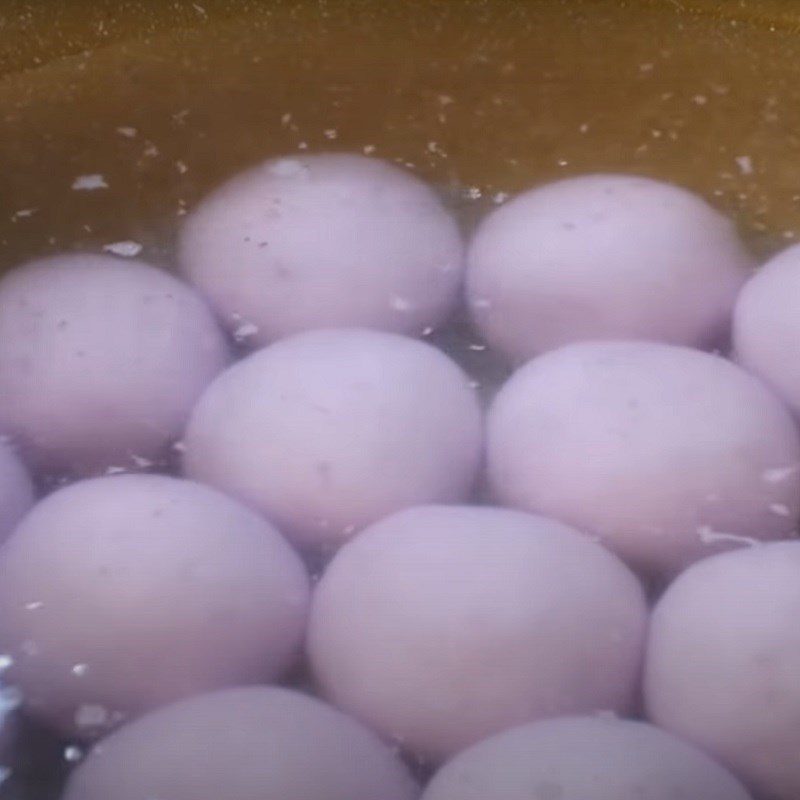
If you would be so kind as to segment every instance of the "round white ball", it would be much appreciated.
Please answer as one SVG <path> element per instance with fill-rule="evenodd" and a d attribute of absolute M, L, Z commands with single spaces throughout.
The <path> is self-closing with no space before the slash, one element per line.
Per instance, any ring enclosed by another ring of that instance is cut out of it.
<path fill-rule="evenodd" d="M 669 587 L 654 610 L 648 648 L 644 684 L 647 713 L 655 723 L 682 736 L 721 759 L 766 797 L 787 800 L 800 798 L 800 683 L 797 676 L 800 665 L 800 542 L 773 543 L 719 555 L 692 566 Z"/>
<path fill-rule="evenodd" d="M 487 470 L 494 496 L 507 505 L 552 516 L 598 536 L 629 563 L 647 573 L 668 574 L 743 537 L 768 540 L 791 535 L 800 511 L 800 441 L 790 414 L 765 386 L 729 361 L 697 350 L 649 342 L 589 342 L 567 346 L 539 357 L 518 370 L 497 395 L 487 417 Z"/>
<path fill-rule="evenodd" d="M 34 503 L 34 489 L 30 475 L 13 449 L 5 441 L 0 441 L 0 543 L 4 540 Z"/>
<path fill-rule="evenodd" d="M 800 413 L 800 244 L 781 252 L 757 271 L 742 289 L 734 311 L 733 342 L 737 360 L 741 365 L 762 377 L 780 394 L 796 413 Z"/>
<path fill-rule="evenodd" d="M 276 688 L 253 687 L 227 690 L 180 702 L 156 711 L 118 730 L 95 747 L 69 779 L 63 800 L 223 800 L 405 800 L 416 800 L 418 789 L 400 761 L 374 734 L 325 704 L 297 692 Z"/>
<path fill-rule="evenodd" d="M 675 800 L 682 798 L 697 800 L 750 800 L 749 794 L 737 779 L 704 753 L 649 724 L 619 719 L 595 717 L 565 717 L 524 725 L 493 736 L 460 753 L 440 769 L 423 794 L 423 800 L 599 800 Z"/>
<path fill-rule="evenodd" d="M 482 446 L 482 420 L 477 400 L 465 374 L 448 357 L 427 344 L 398 335 L 368 330 L 342 329 L 309 332 L 282 340 L 252 355 L 223 373 L 205 392 L 193 413 L 185 437 L 184 467 L 188 476 L 212 484 L 260 509 L 298 543 L 310 547 L 338 545 L 358 529 L 394 511 L 417 503 L 462 500 L 469 493 L 475 478 Z"/>
<path fill-rule="evenodd" d="M 161 476 L 131 475 L 97 478 L 75 483 L 48 496 L 29 513 L 0 550 L 0 648 L 14 659 L 5 677 L 22 691 L 27 710 L 71 736 L 91 737 L 107 730 L 124 719 L 180 697 L 230 685 L 268 681 L 281 675 L 293 662 L 304 633 L 309 587 L 304 565 L 279 533 L 257 514 L 213 490 L 192 482 Z"/>
<path fill-rule="evenodd" d="M 0 427 L 18 437 L 25 453 L 40 468 L 85 474 L 134 463 L 133 457 L 158 458 L 166 444 L 180 434 L 189 412 L 203 388 L 229 361 L 226 343 L 209 309 L 192 290 L 165 272 L 142 263 L 86 254 L 51 257 L 15 269 L 0 281 Z"/>
<path fill-rule="evenodd" d="M 256 344 L 312 328 L 354 326 L 416 334 L 445 320 L 456 304 L 463 275 L 464 248 L 458 227 L 433 191 L 416 177 L 386 162 L 357 155 L 325 154 L 286 157 L 268 161 L 232 179 L 209 196 L 190 214 L 180 235 L 179 260 L 183 273 L 205 293 L 229 327 Z"/>
<path fill-rule="evenodd" d="M 524 721 L 566 713 L 629 709 L 635 690 L 647 613 L 640 583 L 614 555 L 561 523 L 512 511 L 485 507 L 426 506 L 405 510 L 375 524 L 344 546 L 329 565 L 313 594 L 307 644 L 311 667 L 324 694 L 334 703 L 418 755 L 433 759 L 442 759 L 488 735 Z"/>
<path fill-rule="evenodd" d="M 523 193 L 489 215 L 479 226 L 468 249 L 467 291 L 469 306 L 478 328 L 491 346 L 520 362 L 540 352 L 574 341 L 603 338 L 649 339 L 688 345 L 713 345 L 726 330 L 735 297 L 753 262 L 738 238 L 734 225 L 699 197 L 676 186 L 641 177 L 626 175 L 590 175 L 558 181 Z"/>

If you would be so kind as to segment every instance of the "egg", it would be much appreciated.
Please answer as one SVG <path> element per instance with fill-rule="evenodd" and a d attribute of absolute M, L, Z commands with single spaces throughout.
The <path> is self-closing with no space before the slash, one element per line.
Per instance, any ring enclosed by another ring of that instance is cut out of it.
<path fill-rule="evenodd" d="M 647 714 L 655 723 L 697 744 L 729 765 L 762 796 L 782 800 L 796 800 L 800 795 L 800 725 L 800 684 L 797 678 L 800 661 L 800 636 L 797 623 L 800 612 L 800 541 L 765 544 L 716 556 L 696 564 L 676 579 L 655 607 L 649 638 L 644 683 Z"/>
<path fill-rule="evenodd" d="M 523 361 L 539 353 L 574 341 L 607 338 L 645 339 L 692 346 L 714 345 L 726 334 L 734 301 L 754 262 L 738 238 L 734 225 L 699 197 L 677 186 L 634 175 L 596 174 L 566 179 L 527 191 L 492 212 L 479 225 L 468 248 L 467 289 L 469 307 L 478 329 L 493 348 L 515 361 Z"/>
<path fill-rule="evenodd" d="M 339 550 L 318 582 L 312 600 L 307 643 L 309 662 L 322 693 L 335 704 L 416 755 L 432 761 L 441 760 L 487 736 L 524 721 L 566 713 L 630 709 L 635 693 L 647 614 L 642 589 L 634 576 L 612 553 L 561 523 L 514 511 L 487 507 L 423 506 L 402 511 L 371 526 Z"/>
<path fill-rule="evenodd" d="M 398 509 L 424 502 L 463 500 L 470 492 L 478 469 L 482 444 L 482 416 L 466 375 L 448 357 L 425 343 L 390 333 L 360 329 L 310 331 L 280 341 L 253 354 L 223 373 L 204 393 L 192 415 L 185 436 L 184 470 L 189 477 L 211 484 L 262 511 L 303 548 L 335 548 L 362 527 Z"/>
<path fill-rule="evenodd" d="M 295 155 L 270 160 L 235 177 L 203 200 L 187 219 L 180 235 L 178 257 L 183 274 L 205 293 L 232 331 L 251 343 L 261 344 L 312 328 L 352 326 L 415 334 L 438 325 L 449 315 L 458 300 L 464 269 L 464 246 L 457 225 L 434 192 L 415 176 L 381 160 L 350 154 Z"/>
<path fill-rule="evenodd" d="M 34 506 L 0 550 L 0 648 L 13 662 L 4 677 L 23 692 L 26 711 L 67 735 L 89 739 L 140 713 L 181 697 L 235 684 L 267 682 L 281 676 L 293 662 L 304 633 L 309 587 L 304 565 L 274 527 L 252 511 L 209 488 L 176 478 L 150 475 L 128 475 L 88 479 L 56 491 Z"/>
<path fill-rule="evenodd" d="M 325 704 L 297 692 L 279 688 L 251 687 L 231 689 L 185 700 L 153 712 L 124 727 L 100 742 L 71 776 L 62 800 L 225 800 L 402 800 L 414 800 L 419 793 L 407 770 L 387 746 L 371 732 Z"/>
<path fill-rule="evenodd" d="M 145 263 L 90 254 L 48 257 L 11 271 L 0 282 L 0 430 L 13 434 L 34 466 L 43 470 L 84 475 L 103 471 L 110 466 L 130 467 L 139 459 L 151 460 L 160 457 L 166 445 L 180 433 L 190 410 L 203 388 L 228 362 L 227 345 L 209 309 L 192 290 L 168 274 Z"/>
<path fill-rule="evenodd" d="M 34 501 L 34 489 L 31 477 L 23 464 L 9 444 L 0 439 L 0 543 L 8 536 L 25 513 L 30 509 Z"/>
<path fill-rule="evenodd" d="M 697 559 L 746 540 L 784 539 L 795 531 L 800 505 L 800 442 L 792 418 L 779 400 L 759 381 L 725 359 L 688 348 L 649 342 L 581 342 L 544 354 L 519 369 L 498 393 L 487 415 L 487 471 L 493 497 L 506 505 L 555 517 L 598 537 L 638 570 L 650 576 L 667 577 Z"/>
<path fill-rule="evenodd" d="M 800 413 L 800 246 L 793 246 L 774 257 L 751 277 L 740 293 L 734 312 L 733 341 L 737 361 L 744 367 L 760 376 L 772 386 L 792 408 L 795 414 Z"/>
<path fill-rule="evenodd" d="M 423 800 L 605 800 L 676 800 L 683 798 L 701 800 L 750 800 L 750 795 L 734 776 L 701 751 L 647 723 L 605 717 L 564 717 L 523 725 L 490 737 L 459 754 L 441 768 L 423 793 Z"/>

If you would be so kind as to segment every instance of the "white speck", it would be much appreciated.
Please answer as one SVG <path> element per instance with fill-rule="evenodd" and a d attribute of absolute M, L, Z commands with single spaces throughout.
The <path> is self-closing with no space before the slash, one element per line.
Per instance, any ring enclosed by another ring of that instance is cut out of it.
<path fill-rule="evenodd" d="M 646 62 L 648 63 L 643 63 L 639 65 L 639 71 L 643 73 L 647 73 L 653 70 L 655 65 L 650 62 Z"/>
<path fill-rule="evenodd" d="M 14 659 L 10 655 L 6 654 L 2 654 L 0 657 L 0 672 L 3 672 L 9 669 L 14 663 Z"/>
<path fill-rule="evenodd" d="M 432 326 L 428 326 L 423 329 L 421 333 L 422 336 L 425 337 L 429 336 L 433 333 L 434 329 Z"/>
<path fill-rule="evenodd" d="M 144 249 L 140 243 L 130 240 L 124 240 L 105 245 L 103 248 L 104 251 L 123 257 L 135 257 Z"/>
<path fill-rule="evenodd" d="M 787 466 L 771 468 L 766 470 L 762 473 L 762 480 L 767 483 L 773 484 L 782 482 L 795 475 L 800 469 L 800 464 L 795 464 Z"/>
<path fill-rule="evenodd" d="M 189 168 L 187 164 L 183 160 L 179 160 L 175 162 L 175 166 L 179 174 L 185 174 Z"/>
<path fill-rule="evenodd" d="M 21 209 L 15 212 L 11 216 L 11 221 L 15 222 L 20 219 L 29 218 L 35 214 L 37 210 L 36 208 L 29 208 L 27 209 Z"/>
<path fill-rule="evenodd" d="M 395 295 L 390 300 L 390 305 L 392 309 L 401 312 L 408 312 L 413 308 L 413 304 L 406 298 Z"/>
<path fill-rule="evenodd" d="M 83 751 L 78 747 L 74 745 L 66 746 L 63 752 L 63 756 L 66 761 L 72 763 L 79 761 L 83 755 Z"/>
<path fill-rule="evenodd" d="M 490 300 L 485 298 L 477 298 L 471 302 L 472 308 L 479 309 L 486 309 L 490 308 L 492 304 Z"/>
<path fill-rule="evenodd" d="M 661 130 L 657 129 L 651 129 L 651 133 L 652 137 L 657 139 L 662 137 L 663 133 Z"/>
<path fill-rule="evenodd" d="M 500 191 L 493 195 L 492 200 L 495 204 L 501 204 L 507 201 L 509 197 L 508 193 Z"/>
<path fill-rule="evenodd" d="M 472 187 L 467 187 L 464 193 L 467 198 L 473 200 L 481 199 L 482 193 L 479 187 L 475 186 L 470 186 Z"/>
<path fill-rule="evenodd" d="M 72 189 L 78 191 L 90 191 L 108 188 L 108 185 L 103 175 L 99 174 L 88 174 L 76 177 L 72 184 Z"/>
<path fill-rule="evenodd" d="M 697 528 L 697 534 L 703 544 L 709 544 L 709 545 L 726 542 L 751 546 L 756 546 L 761 544 L 758 540 L 745 536 L 713 530 L 709 525 L 702 525 Z"/>
<path fill-rule="evenodd" d="M 793 231 L 789 230 L 784 230 L 781 235 L 785 239 L 790 240 L 795 238 L 797 234 Z"/>
<path fill-rule="evenodd" d="M 443 158 L 447 157 L 446 151 L 440 146 L 438 142 L 432 140 L 427 143 L 427 150 L 431 153 L 439 156 Z"/>
<path fill-rule="evenodd" d="M 74 719 L 77 728 L 90 727 L 98 727 L 107 724 L 109 717 L 107 709 L 100 705 L 94 704 L 83 704 L 77 709 Z"/>
<path fill-rule="evenodd" d="M 472 351 L 479 352 L 484 352 L 488 347 L 484 344 L 473 343 L 468 345 L 468 349 Z"/>
<path fill-rule="evenodd" d="M 186 453 L 186 444 L 182 441 L 177 441 L 173 443 L 172 448 L 175 452 L 180 453 Z"/>
<path fill-rule="evenodd" d="M 34 641 L 30 640 L 26 640 L 21 643 L 20 648 L 24 655 L 30 657 L 34 657 L 38 655 L 40 651 L 39 647 Z"/>
<path fill-rule="evenodd" d="M 569 162 L 565 159 L 560 159 L 557 161 L 557 165 L 561 167 L 567 166 Z"/>
<path fill-rule="evenodd" d="M 710 84 L 710 88 L 715 94 L 723 96 L 729 93 L 730 87 L 725 85 L 717 84 Z"/>
<path fill-rule="evenodd" d="M 178 124 L 184 124 L 186 119 L 190 113 L 190 109 L 182 109 L 172 115 L 172 119 Z"/>
<path fill-rule="evenodd" d="M 292 119 L 292 114 L 289 112 L 285 112 L 281 117 L 281 125 L 285 127 L 291 123 Z"/>
<path fill-rule="evenodd" d="M 158 147 L 152 142 L 148 142 L 145 147 L 143 154 L 144 157 L 154 158 L 160 155 L 160 151 Z"/>
<path fill-rule="evenodd" d="M 251 322 L 244 321 L 234 330 L 233 335 L 236 340 L 240 342 L 248 339 L 260 332 L 258 326 Z"/>
<path fill-rule="evenodd" d="M 473 379 L 468 381 L 468 385 L 471 389 L 476 390 L 478 390 L 481 386 L 480 382 L 476 380 Z"/>
<path fill-rule="evenodd" d="M 707 104 L 708 100 L 707 96 L 700 94 L 696 94 L 692 99 L 693 103 L 699 106 L 703 106 Z"/>
<path fill-rule="evenodd" d="M 33 601 L 25 604 L 25 609 L 30 611 L 37 610 L 41 609 L 45 604 L 41 601 Z"/>
<path fill-rule="evenodd" d="M 207 13 L 205 9 L 200 5 L 196 3 L 192 3 L 192 6 L 197 13 L 204 18 L 207 17 Z"/>
<path fill-rule="evenodd" d="M 437 99 L 439 104 L 443 106 L 449 105 L 455 102 L 451 96 L 444 94 L 440 94 Z"/>
<path fill-rule="evenodd" d="M 286 158 L 275 161 L 269 168 L 270 173 L 278 177 L 292 177 L 304 173 L 306 169 L 302 162 L 295 159 Z"/>
<path fill-rule="evenodd" d="M 135 454 L 131 454 L 130 458 L 136 468 L 145 469 L 152 467 L 154 463 L 151 459 Z"/>
<path fill-rule="evenodd" d="M 0 689 L 0 717 L 4 716 L 20 707 L 22 705 L 24 697 L 21 688 L 10 686 Z"/>
<path fill-rule="evenodd" d="M 353 523 L 343 527 L 342 534 L 348 536 L 352 535 L 356 531 L 356 527 Z"/>
<path fill-rule="evenodd" d="M 134 138 L 137 136 L 138 132 L 136 128 L 129 126 L 121 126 L 116 129 L 119 134 L 127 138 Z"/>
<path fill-rule="evenodd" d="M 72 666 L 71 670 L 72 674 L 77 677 L 83 677 L 87 673 L 88 669 L 88 665 L 84 663 L 79 663 Z"/>
<path fill-rule="evenodd" d="M 579 126 L 579 132 L 583 134 L 587 133 L 589 129 L 589 125 L 588 123 L 584 123 Z"/>
<path fill-rule="evenodd" d="M 324 134 L 325 138 L 330 140 L 334 140 L 338 137 L 338 133 L 335 128 L 325 129 Z"/>
<path fill-rule="evenodd" d="M 789 507 L 784 504 L 780 503 L 771 503 L 768 507 L 772 513 L 782 517 L 791 517 L 791 511 Z"/>
<path fill-rule="evenodd" d="M 376 150 L 376 146 L 374 145 L 367 145 L 363 147 L 363 152 L 365 155 L 369 155 L 373 154 Z"/>
<path fill-rule="evenodd" d="M 752 160 L 749 156 L 736 156 L 735 161 L 742 175 L 751 175 L 754 171 Z"/>
<path fill-rule="evenodd" d="M 104 473 L 105 475 L 109 476 L 113 475 L 122 474 L 126 472 L 126 468 L 121 466 L 112 465 L 107 468 Z"/>

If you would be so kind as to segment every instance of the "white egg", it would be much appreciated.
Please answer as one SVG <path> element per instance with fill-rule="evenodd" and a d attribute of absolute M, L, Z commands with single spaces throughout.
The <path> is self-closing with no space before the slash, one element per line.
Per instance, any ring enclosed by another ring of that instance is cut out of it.
<path fill-rule="evenodd" d="M 753 262 L 738 238 L 734 225 L 699 197 L 676 186 L 641 177 L 600 174 L 567 179 L 527 191 L 498 208 L 481 222 L 468 249 L 467 298 L 476 325 L 490 345 L 517 362 L 572 341 L 603 338 L 634 338 L 697 346 L 714 345 L 726 332 L 735 297 Z"/>
<path fill-rule="evenodd" d="M 416 334 L 443 321 L 456 305 L 463 275 L 464 248 L 458 227 L 433 191 L 413 175 L 380 160 L 347 154 L 299 155 L 270 160 L 237 176 L 211 194 L 188 216 L 179 241 L 179 261 L 184 275 L 205 293 L 232 331 L 247 341 L 260 344 L 311 328 L 353 326 Z"/>

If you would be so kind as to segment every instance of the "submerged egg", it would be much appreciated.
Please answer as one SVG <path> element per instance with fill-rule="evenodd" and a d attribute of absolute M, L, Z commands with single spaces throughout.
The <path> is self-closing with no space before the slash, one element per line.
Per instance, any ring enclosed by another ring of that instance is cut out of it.
<path fill-rule="evenodd" d="M 279 688 L 254 687 L 231 689 L 179 702 L 151 713 L 113 733 L 96 746 L 70 778 L 63 800 L 279 800 L 415 800 L 419 791 L 400 760 L 373 733 L 323 703 L 299 693 Z"/>
<path fill-rule="evenodd" d="M 780 394 L 796 413 L 800 413 L 800 244 L 779 254 L 758 270 L 750 279 L 741 292 L 735 308 L 733 331 L 733 342 L 737 360 L 741 365 L 762 377 Z"/>
<path fill-rule="evenodd" d="M 319 327 L 358 326 L 415 334 L 443 322 L 456 304 L 463 275 L 463 245 L 457 225 L 433 191 L 412 174 L 379 160 L 344 153 L 286 157 L 268 161 L 232 179 L 205 199 L 187 219 L 179 242 L 179 262 L 184 275 L 205 293 L 232 331 L 252 342 L 262 344 L 292 333 Z"/>
<path fill-rule="evenodd" d="M 645 723 L 602 717 L 565 717 L 524 725 L 496 735 L 462 752 L 441 768 L 423 794 L 423 800 L 581 800 L 749 800 L 749 794 L 734 776 L 704 753 L 667 733 Z"/>
<path fill-rule="evenodd" d="M 789 412 L 762 383 L 725 359 L 688 348 L 645 342 L 590 342 L 566 346 L 536 358 L 518 370 L 497 395 L 487 417 L 487 472 L 494 496 L 507 505 L 552 516 L 598 536 L 629 563 L 649 574 L 669 575 L 697 559 L 750 539 L 766 540 L 787 537 L 795 530 L 800 506 L 800 440 Z"/>
<path fill-rule="evenodd" d="M 281 675 L 292 663 L 303 635 L 308 597 L 308 580 L 301 561 L 275 529 L 255 513 L 211 489 L 191 482 L 162 476 L 129 475 L 89 479 L 57 491 L 35 505 L 0 550 L 0 651 L 14 659 L 5 676 L 22 690 L 27 711 L 66 733 L 80 737 L 94 736 L 145 710 L 187 695 L 235 684 L 269 681 Z"/>
<path fill-rule="evenodd" d="M 184 468 L 187 475 L 215 486 L 261 510 L 299 544 L 310 547 L 338 546 L 357 530 L 391 512 L 417 503 L 465 499 L 473 485 L 481 452 L 482 422 L 477 400 L 465 374 L 448 357 L 427 344 L 389 333 L 354 328 L 308 332 L 290 337 L 252 354 L 217 378 L 204 393 L 192 415 L 185 436 Z"/>
<path fill-rule="evenodd" d="M 712 346 L 725 334 L 735 297 L 754 262 L 740 242 L 733 224 L 699 197 L 676 186 L 637 176 L 600 174 L 571 178 L 530 190 L 498 208 L 481 222 L 468 249 L 467 298 L 477 327 L 491 345 L 517 362 L 572 341 L 603 338 L 650 339 L 685 345 Z"/>
<path fill-rule="evenodd" d="M 800 542 L 770 543 L 709 558 L 691 567 L 676 579 L 654 608 L 644 676 L 645 703 L 648 715 L 658 725 L 688 739 L 726 763 L 766 799 L 795 800 L 800 796 L 800 683 L 797 678 L 800 667 Z"/>
<path fill-rule="evenodd" d="M 613 554 L 561 523 L 505 509 L 458 506 L 423 506 L 402 511 L 377 523 L 343 546 L 323 574 L 313 596 L 307 645 L 311 668 L 325 697 L 417 755 L 438 760 L 514 724 L 556 714 L 629 709 L 634 697 L 647 615 L 642 589 L 633 575 Z"/>
<path fill-rule="evenodd" d="M 227 346 L 209 309 L 191 289 L 163 271 L 140 262 L 125 261 L 109 256 L 84 254 L 59 256 L 32 262 L 7 274 L 0 282 L 0 429 L 17 437 L 26 457 L 46 471 L 70 471 L 78 474 L 97 473 L 110 466 L 129 466 L 135 458 L 155 459 L 170 440 L 179 435 L 190 410 L 201 390 L 228 361 Z"/>

